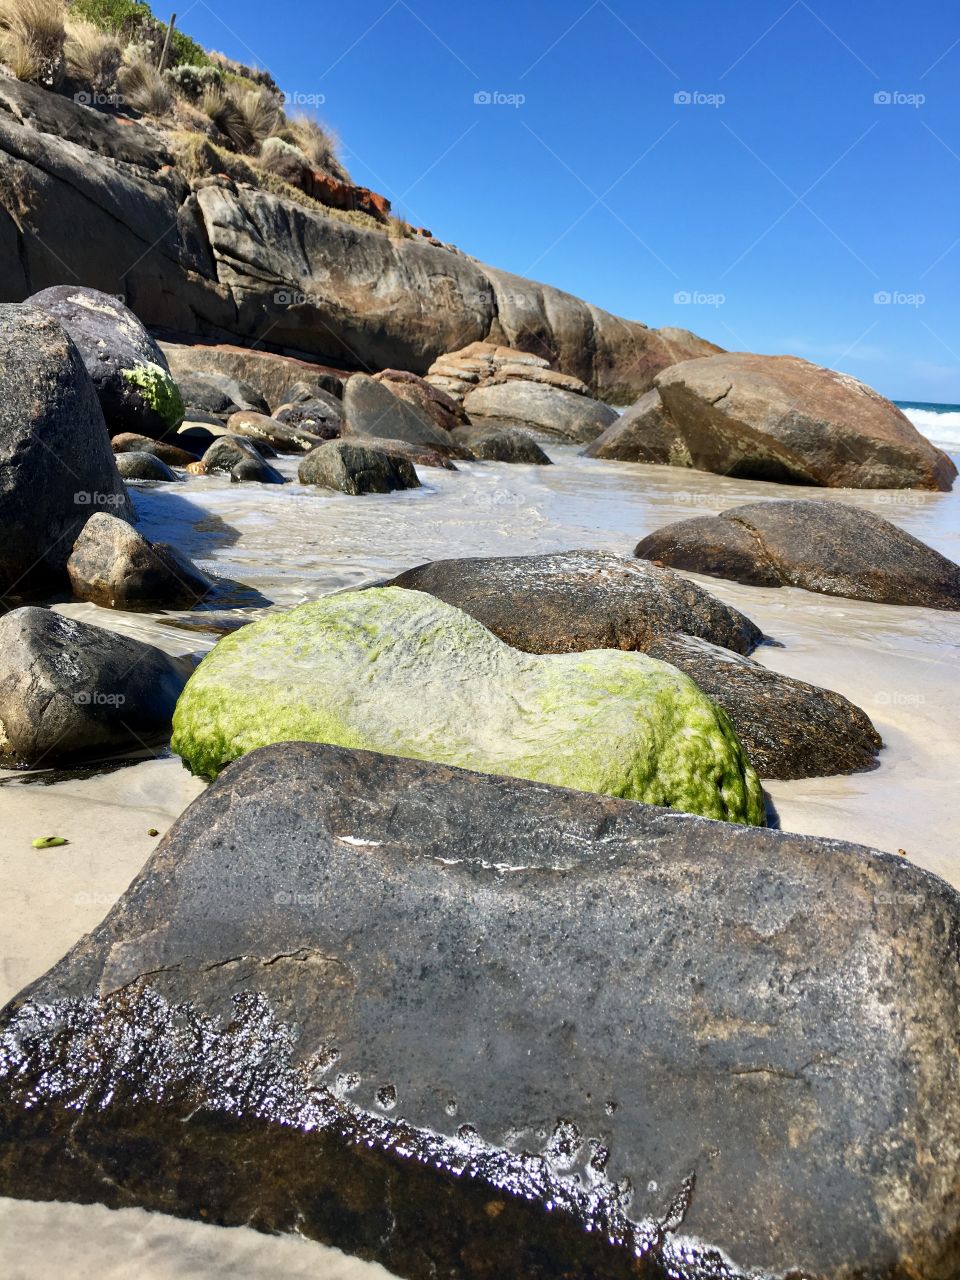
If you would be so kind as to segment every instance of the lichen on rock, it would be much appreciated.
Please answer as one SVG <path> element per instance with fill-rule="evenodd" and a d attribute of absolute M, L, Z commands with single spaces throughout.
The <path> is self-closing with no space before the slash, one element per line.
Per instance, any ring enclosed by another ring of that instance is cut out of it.
<path fill-rule="evenodd" d="M 124 381 L 138 389 L 144 400 L 164 421 L 169 428 L 174 428 L 182 422 L 185 410 L 183 401 L 178 386 L 168 371 L 153 362 L 144 362 L 129 369 L 122 370 L 121 375 Z"/>
<path fill-rule="evenodd" d="M 544 656 L 516 651 L 462 611 L 419 592 L 383 588 L 328 597 L 263 619 L 221 640 L 190 679 L 175 710 L 173 748 L 196 774 L 215 777 L 227 763 L 258 747 L 281 741 L 314 741 L 437 762 L 646 802 L 718 819 L 758 825 L 765 823 L 762 789 L 727 716 L 676 668 L 640 653 L 603 650 Z"/>

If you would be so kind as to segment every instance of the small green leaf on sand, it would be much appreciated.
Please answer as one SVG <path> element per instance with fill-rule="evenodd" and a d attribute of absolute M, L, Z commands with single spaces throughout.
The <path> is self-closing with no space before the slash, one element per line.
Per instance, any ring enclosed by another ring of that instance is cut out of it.
<path fill-rule="evenodd" d="M 36 849 L 43 849 L 66 845 L 69 841 L 65 838 L 60 836 L 46 836 L 35 838 L 32 842 L 32 847 Z"/>
<path fill-rule="evenodd" d="M 155 828 L 150 828 L 147 833 L 149 837 L 155 837 L 159 835 L 159 831 Z"/>

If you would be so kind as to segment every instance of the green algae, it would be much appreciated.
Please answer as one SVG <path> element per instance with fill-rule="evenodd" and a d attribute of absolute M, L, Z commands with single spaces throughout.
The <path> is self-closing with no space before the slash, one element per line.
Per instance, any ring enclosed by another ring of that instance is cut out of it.
<path fill-rule="evenodd" d="M 144 402 L 158 414 L 169 429 L 175 428 L 183 421 L 185 409 L 179 388 L 169 372 L 156 363 L 147 361 L 130 369 L 122 370 L 122 376 L 125 382 L 138 389 Z"/>
<path fill-rule="evenodd" d="M 763 791 L 726 715 L 676 668 L 640 653 L 605 650 L 542 656 L 515 651 L 462 611 L 420 592 L 383 588 L 333 596 L 267 617 L 221 640 L 188 681 L 174 714 L 173 748 L 194 773 L 214 778 L 227 763 L 256 748 L 278 741 L 307 740 L 433 761 L 660 805 L 727 821 L 764 825 Z"/>

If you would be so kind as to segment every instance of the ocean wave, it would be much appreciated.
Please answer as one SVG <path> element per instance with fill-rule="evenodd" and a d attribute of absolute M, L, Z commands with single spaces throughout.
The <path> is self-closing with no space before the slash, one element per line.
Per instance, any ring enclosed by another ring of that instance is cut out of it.
<path fill-rule="evenodd" d="M 917 408 L 908 406 L 903 408 L 904 413 L 923 435 L 940 447 L 952 450 L 960 449 L 960 411 L 953 410 L 945 411 Z"/>

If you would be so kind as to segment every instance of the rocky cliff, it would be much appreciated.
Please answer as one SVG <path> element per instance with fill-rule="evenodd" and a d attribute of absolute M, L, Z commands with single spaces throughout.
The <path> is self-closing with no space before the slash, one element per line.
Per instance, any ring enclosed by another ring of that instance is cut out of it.
<path fill-rule="evenodd" d="M 18 301 L 49 285 L 81 283 L 122 295 L 146 324 L 185 335 L 260 344 L 355 368 L 399 367 L 423 373 L 438 355 L 486 339 L 542 354 L 566 372 L 580 377 L 601 397 L 627 402 L 650 387 L 658 370 L 684 359 L 714 353 L 717 348 L 683 329 L 654 329 L 612 315 L 559 290 L 484 266 L 456 249 L 418 237 L 396 236 L 337 218 L 318 203 L 294 201 L 219 175 L 190 180 L 177 168 L 170 137 L 155 127 L 106 113 L 18 81 L 0 78 L 0 301 Z"/>

